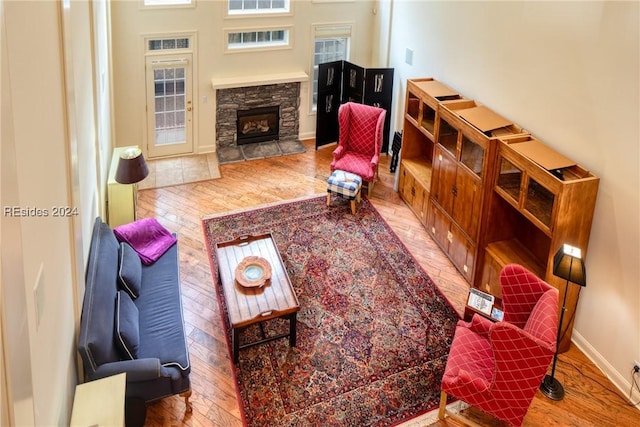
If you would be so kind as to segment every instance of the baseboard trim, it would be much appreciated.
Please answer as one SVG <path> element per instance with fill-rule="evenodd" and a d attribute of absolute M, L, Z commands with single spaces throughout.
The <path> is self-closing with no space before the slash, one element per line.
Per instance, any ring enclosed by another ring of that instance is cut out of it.
<path fill-rule="evenodd" d="M 580 351 L 581 351 L 588 357 L 590 361 L 596 365 L 611 382 L 615 385 L 625 398 L 629 399 L 630 397 L 632 403 L 639 402 L 634 406 L 638 409 L 640 409 L 640 393 L 635 387 L 632 391 L 631 396 L 629 396 L 629 390 L 631 390 L 631 384 L 630 380 L 625 379 L 623 375 L 614 368 L 581 334 L 574 330 L 572 336 L 572 341 Z M 631 368 L 630 366 L 629 372 L 630 374 Z"/>
<path fill-rule="evenodd" d="M 198 146 L 194 154 L 199 154 L 212 153 L 216 152 L 216 146 L 215 144 L 211 145 L 210 144 L 206 145 L 202 145 Z"/>
<path fill-rule="evenodd" d="M 299 134 L 299 138 L 300 140 L 315 139 L 315 131 L 309 131 L 307 132 L 300 132 Z"/>

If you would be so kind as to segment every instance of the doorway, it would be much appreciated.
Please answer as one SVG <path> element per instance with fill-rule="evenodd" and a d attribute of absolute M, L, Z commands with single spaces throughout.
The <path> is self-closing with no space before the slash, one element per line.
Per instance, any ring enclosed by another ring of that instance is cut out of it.
<path fill-rule="evenodd" d="M 193 115 L 192 92 L 192 53 L 187 53 L 172 55 L 161 55 L 147 56 L 146 60 L 147 126 L 147 154 L 149 158 L 187 154 L 193 152 Z"/>

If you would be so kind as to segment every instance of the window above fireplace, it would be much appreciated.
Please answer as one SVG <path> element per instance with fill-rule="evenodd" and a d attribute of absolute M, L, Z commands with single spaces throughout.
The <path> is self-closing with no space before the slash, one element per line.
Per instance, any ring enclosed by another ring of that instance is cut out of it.
<path fill-rule="evenodd" d="M 252 29 L 229 29 L 225 30 L 227 41 L 225 52 L 244 52 L 252 50 L 281 49 L 291 47 L 290 27 L 283 26 L 278 28 Z"/>

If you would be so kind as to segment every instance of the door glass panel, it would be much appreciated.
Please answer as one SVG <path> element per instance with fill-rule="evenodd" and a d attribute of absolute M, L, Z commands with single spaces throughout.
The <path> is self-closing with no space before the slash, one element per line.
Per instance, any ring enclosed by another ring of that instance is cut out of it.
<path fill-rule="evenodd" d="M 155 104 L 155 145 L 177 144 L 186 142 L 185 101 L 185 68 L 162 68 L 154 70 Z"/>

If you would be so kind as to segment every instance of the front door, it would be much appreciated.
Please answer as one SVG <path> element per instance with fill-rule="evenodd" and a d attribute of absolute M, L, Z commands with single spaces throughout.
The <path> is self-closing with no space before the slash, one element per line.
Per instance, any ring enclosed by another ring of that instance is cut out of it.
<path fill-rule="evenodd" d="M 192 54 L 179 54 L 177 55 L 166 55 L 150 56 L 146 58 L 147 118 L 147 154 L 149 158 L 192 153 L 193 149 L 192 129 L 193 125 L 192 82 Z"/>

